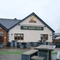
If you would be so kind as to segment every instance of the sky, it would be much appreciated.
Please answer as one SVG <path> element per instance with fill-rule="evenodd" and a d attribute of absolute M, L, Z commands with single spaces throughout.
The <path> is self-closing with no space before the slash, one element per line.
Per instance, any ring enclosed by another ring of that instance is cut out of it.
<path fill-rule="evenodd" d="M 4 18 L 15 19 L 13 18 L 22 19 L 24 18 L 33 12 L 36 14 L 45 22 L 56 32 L 60 32 L 60 0 L 0 0 L 0 18 Z"/>

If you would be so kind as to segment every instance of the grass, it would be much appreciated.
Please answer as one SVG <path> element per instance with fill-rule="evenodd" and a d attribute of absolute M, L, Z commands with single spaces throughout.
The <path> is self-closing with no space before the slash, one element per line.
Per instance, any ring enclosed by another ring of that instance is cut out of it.
<path fill-rule="evenodd" d="M 24 52 L 0 52 L 0 54 L 22 54 Z"/>
<path fill-rule="evenodd" d="M 52 52 L 53 55 L 57 54 L 57 52 Z"/>
<path fill-rule="evenodd" d="M 6 52 L 0 52 L 0 54 L 22 54 L 24 52 L 8 52 L 4 51 Z M 57 53 L 58 52 L 53 52 L 50 54 L 56 55 Z"/>

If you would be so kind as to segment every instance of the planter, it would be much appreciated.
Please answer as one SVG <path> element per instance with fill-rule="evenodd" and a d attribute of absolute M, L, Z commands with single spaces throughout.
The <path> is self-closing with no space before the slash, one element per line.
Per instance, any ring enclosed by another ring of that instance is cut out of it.
<path fill-rule="evenodd" d="M 19 41 L 19 45 L 22 50 L 24 48 L 24 44 L 20 42 Z"/>
<path fill-rule="evenodd" d="M 13 40 L 15 41 L 11 41 L 13 42 L 13 47 L 17 47 L 17 41 Z"/>
<path fill-rule="evenodd" d="M 31 48 L 31 43 L 27 42 L 26 44 L 26 48 Z"/>
<path fill-rule="evenodd" d="M 10 47 L 13 47 L 13 42 L 10 42 Z"/>
<path fill-rule="evenodd" d="M 0 44 L 0 48 L 3 48 L 3 43 L 1 42 Z"/>
<path fill-rule="evenodd" d="M 32 42 L 32 46 L 35 47 L 39 44 L 36 42 Z"/>

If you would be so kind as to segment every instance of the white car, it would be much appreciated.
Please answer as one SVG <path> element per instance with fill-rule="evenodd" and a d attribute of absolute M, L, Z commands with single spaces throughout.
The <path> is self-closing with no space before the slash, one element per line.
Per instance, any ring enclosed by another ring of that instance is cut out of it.
<path fill-rule="evenodd" d="M 60 37 L 56 37 L 55 39 L 60 39 Z"/>

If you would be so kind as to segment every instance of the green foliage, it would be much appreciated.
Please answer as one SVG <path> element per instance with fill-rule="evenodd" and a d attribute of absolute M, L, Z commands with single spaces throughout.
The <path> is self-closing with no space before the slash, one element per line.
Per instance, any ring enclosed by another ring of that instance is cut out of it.
<path fill-rule="evenodd" d="M 22 54 L 24 52 L 0 52 L 0 54 Z"/>
<path fill-rule="evenodd" d="M 58 53 L 56 52 L 52 52 L 53 53 L 50 53 L 54 55 Z"/>

